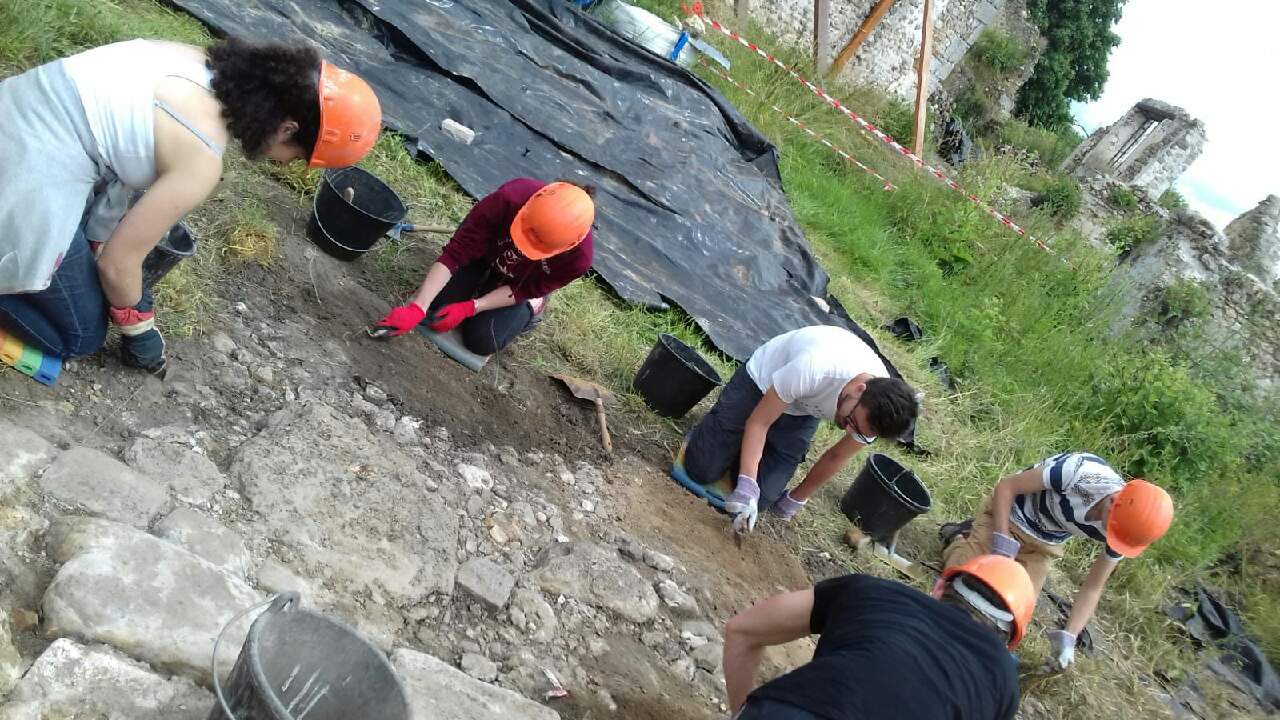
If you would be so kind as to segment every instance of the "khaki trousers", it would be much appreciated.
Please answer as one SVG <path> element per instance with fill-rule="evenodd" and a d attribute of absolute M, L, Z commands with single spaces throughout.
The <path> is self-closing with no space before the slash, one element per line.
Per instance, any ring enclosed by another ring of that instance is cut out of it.
<path fill-rule="evenodd" d="M 974 558 L 991 552 L 993 531 L 992 502 L 989 498 L 974 519 L 972 528 L 967 535 L 958 537 L 943 550 L 943 561 L 946 568 L 962 564 Z M 1023 532 L 1011 522 L 1009 526 L 1011 536 L 1020 542 L 1021 547 L 1016 559 L 1028 572 L 1038 597 L 1046 581 L 1049 569 L 1053 561 L 1063 556 L 1065 546 L 1045 544 Z"/>

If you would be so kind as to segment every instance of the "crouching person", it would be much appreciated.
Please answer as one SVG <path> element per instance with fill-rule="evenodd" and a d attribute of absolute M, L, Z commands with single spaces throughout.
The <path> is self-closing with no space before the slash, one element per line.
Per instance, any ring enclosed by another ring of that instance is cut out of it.
<path fill-rule="evenodd" d="M 945 570 L 930 596 L 897 582 L 866 575 L 850 575 L 820 582 L 814 588 L 777 595 L 762 601 L 730 619 L 726 626 L 723 665 L 731 711 L 738 720 L 953 720 L 1011 720 L 1020 704 L 1017 665 L 1009 651 L 1018 645 L 1033 614 L 1035 594 L 1024 568 L 1008 558 L 988 555 Z M 765 648 L 811 635 L 819 636 L 813 659 L 808 664 L 754 689 L 754 676 Z"/>
<path fill-rule="evenodd" d="M 1099 543 L 1100 550 L 1075 598 L 1066 628 L 1051 630 L 1052 663 L 1061 671 L 1074 661 L 1076 638 L 1090 620 L 1109 578 L 1121 558 L 1135 558 L 1167 531 L 1173 519 L 1173 503 L 1168 493 L 1155 484 L 1139 479 L 1125 482 L 1107 462 L 1096 455 L 1075 452 L 1055 455 L 1028 469 L 1000 480 L 991 497 L 969 527 L 964 524 L 943 525 L 944 563 L 947 568 L 963 565 L 979 555 L 994 553 L 1015 559 L 1028 570 L 1036 595 L 1043 588 L 1052 562 L 1063 555 L 1066 542 L 1075 535 Z"/>
<path fill-rule="evenodd" d="M 831 326 L 811 326 L 780 335 L 763 344 L 733 376 L 710 411 L 691 432 L 673 468 L 673 473 L 685 473 L 693 482 L 709 486 L 727 472 L 736 470 L 737 482 L 724 504 L 738 533 L 753 530 L 760 508 L 765 508 L 787 520 L 802 508 L 810 496 L 846 466 L 850 459 L 879 436 L 899 437 L 913 425 L 919 408 L 914 390 L 902 380 L 891 377 L 885 364 L 872 347 L 847 329 Z M 821 420 L 833 422 L 845 435 L 824 453 L 794 490 L 786 490 L 797 468 L 805 457 Z"/>

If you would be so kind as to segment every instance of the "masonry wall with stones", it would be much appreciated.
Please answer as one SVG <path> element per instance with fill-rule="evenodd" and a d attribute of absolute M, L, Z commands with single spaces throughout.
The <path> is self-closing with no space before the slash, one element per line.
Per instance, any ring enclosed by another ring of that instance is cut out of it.
<path fill-rule="evenodd" d="M 1095 131 L 1074 151 L 1065 164 L 1065 169 L 1078 177 L 1099 176 L 1111 177 L 1156 197 L 1167 191 L 1203 151 L 1207 138 L 1203 123 L 1187 114 L 1183 109 L 1154 99 L 1143 99 L 1113 124 Z"/>
<path fill-rule="evenodd" d="M 1180 280 L 1192 280 L 1204 287 L 1210 300 L 1210 316 L 1204 320 L 1212 340 L 1219 348 L 1237 350 L 1252 364 L 1259 382 L 1274 387 L 1280 379 L 1280 286 L 1280 198 L 1272 195 L 1229 225 L 1226 233 L 1220 232 L 1202 216 L 1187 209 L 1170 214 L 1157 210 L 1165 225 L 1160 241 L 1135 248 L 1120 264 L 1128 292 L 1123 313 L 1126 317 L 1143 318 L 1155 314 L 1163 289 Z"/>
<path fill-rule="evenodd" d="M 898 0 L 881 21 L 842 71 L 840 79 L 853 83 L 878 87 L 903 100 L 913 99 L 916 88 L 915 64 L 921 40 L 923 0 Z M 991 24 L 1005 10 L 1006 0 L 934 0 L 933 54 L 930 66 L 930 92 L 935 91 L 952 72 L 984 28 Z M 813 0 L 751 0 L 751 18 L 779 35 L 785 43 L 811 50 L 813 42 Z M 858 29 L 873 7 L 875 0 L 831 0 L 829 44 L 826 57 L 833 59 Z"/>

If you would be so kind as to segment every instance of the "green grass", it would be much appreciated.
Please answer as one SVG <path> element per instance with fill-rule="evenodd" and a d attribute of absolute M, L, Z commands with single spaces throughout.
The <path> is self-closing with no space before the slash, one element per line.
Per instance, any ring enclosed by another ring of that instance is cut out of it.
<path fill-rule="evenodd" d="M 984 65 L 995 73 L 1004 74 L 1021 69 L 1027 58 L 1027 49 L 1013 36 L 994 27 L 987 27 L 982 32 L 969 51 Z"/>
<path fill-rule="evenodd" d="M 1082 142 L 1083 138 L 1073 130 L 1054 131 L 1043 128 L 1031 126 L 1019 120 L 1014 119 L 1003 122 L 993 139 L 997 143 L 1021 149 L 1035 156 L 1044 167 L 1051 169 L 1059 168 L 1075 148 Z"/>

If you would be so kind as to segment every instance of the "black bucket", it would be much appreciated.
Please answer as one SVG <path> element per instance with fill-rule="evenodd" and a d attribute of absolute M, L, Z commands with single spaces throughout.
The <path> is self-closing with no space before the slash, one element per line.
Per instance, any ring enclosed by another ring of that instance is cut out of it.
<path fill-rule="evenodd" d="M 873 453 L 842 499 L 840 505 L 841 512 L 854 524 L 873 539 L 887 545 L 896 533 L 915 517 L 931 509 L 931 499 L 927 490 L 915 474 L 885 454 Z"/>
<path fill-rule="evenodd" d="M 671 418 L 679 418 L 686 414 L 716 387 L 723 384 L 719 374 L 697 351 L 669 334 L 663 333 L 637 372 L 633 386 L 650 408 L 659 414 Z"/>
<path fill-rule="evenodd" d="M 308 234 L 313 243 L 333 257 L 345 261 L 356 260 L 371 249 L 377 241 L 403 220 L 407 212 L 405 204 L 393 190 L 374 175 L 358 167 L 326 170 L 313 200 L 313 212 L 308 227 Z"/>
<path fill-rule="evenodd" d="M 215 648 L 214 678 L 216 702 L 207 720 L 348 720 L 352 718 L 376 718 L 380 720 L 409 720 L 411 716 L 405 692 L 384 653 L 344 624 L 298 607 L 299 595 L 289 592 L 276 597 L 269 608 L 253 622 L 226 685 L 219 682 Z"/>
<path fill-rule="evenodd" d="M 197 246 L 197 239 L 187 226 L 180 222 L 172 227 L 155 247 L 148 253 L 142 265 L 143 288 L 151 288 L 181 261 L 193 255 Z"/>

